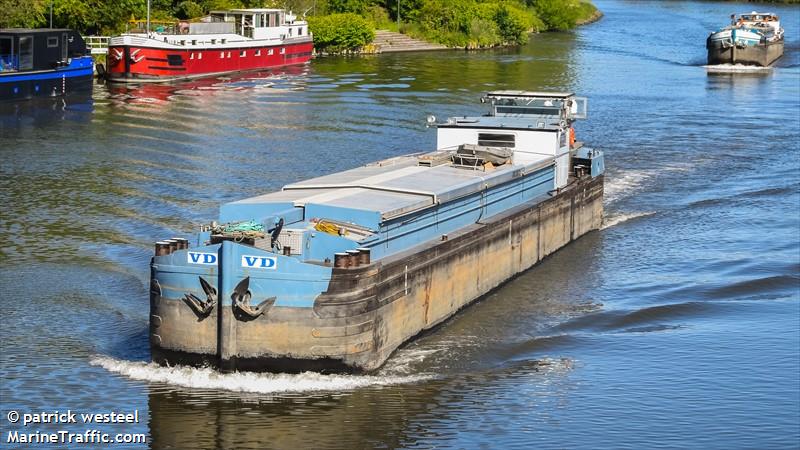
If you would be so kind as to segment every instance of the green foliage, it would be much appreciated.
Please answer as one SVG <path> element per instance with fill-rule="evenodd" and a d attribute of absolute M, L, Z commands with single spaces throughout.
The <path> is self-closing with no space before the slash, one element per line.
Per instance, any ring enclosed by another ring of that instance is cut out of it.
<path fill-rule="evenodd" d="M 206 12 L 200 5 L 190 0 L 186 0 L 178 4 L 175 10 L 175 14 L 177 18 L 184 19 L 190 19 L 199 17 L 203 16 Z"/>
<path fill-rule="evenodd" d="M 397 22 L 391 18 L 387 10 L 379 6 L 372 6 L 366 12 L 365 16 L 373 25 L 374 29 L 387 29 L 393 31 L 399 31 L 397 28 Z"/>
<path fill-rule="evenodd" d="M 116 0 L 112 2 L 101 0 L 56 0 L 54 4 L 54 26 L 59 27 L 73 28 L 87 34 L 109 34 L 123 30 L 126 22 L 133 15 L 142 16 L 146 14 L 145 7 L 140 0 Z"/>
<path fill-rule="evenodd" d="M 152 10 L 151 17 L 155 20 L 195 19 L 211 11 L 238 8 L 268 7 L 285 8 L 308 18 L 317 49 L 330 52 L 348 51 L 362 47 L 373 41 L 375 28 L 401 31 L 416 37 L 452 46 L 473 48 L 525 43 L 530 32 L 552 29 L 563 30 L 573 28 L 577 22 L 589 19 L 597 10 L 586 0 L 398 0 L 298 0 L 151 0 Z M 142 20 L 146 14 L 146 0 L 54 0 L 54 26 L 74 28 L 84 34 L 112 34 L 124 31 L 129 20 L 133 17 Z M 50 0 L 0 0 L 0 27 L 20 26 L 27 27 L 47 26 Z M 401 25 L 397 25 L 398 5 Z"/>
<path fill-rule="evenodd" d="M 309 29 L 314 35 L 314 45 L 317 50 L 333 53 L 337 53 L 356 50 L 362 48 L 374 39 L 375 34 L 369 22 L 362 17 L 352 13 L 326 15 L 324 16 L 309 17 Z"/>
<path fill-rule="evenodd" d="M 200 4 L 204 11 L 206 12 L 214 10 L 223 10 L 241 8 L 245 7 L 242 1 L 236 0 L 200 0 Z"/>
<path fill-rule="evenodd" d="M 579 25 L 589 21 L 594 18 L 596 19 L 595 15 L 598 11 L 596 7 L 592 4 L 587 1 L 580 1 L 578 6 L 579 12 L 579 16 L 577 22 Z"/>
<path fill-rule="evenodd" d="M 535 0 L 532 4 L 544 22 L 548 29 L 559 30 L 566 30 L 574 28 L 581 15 L 580 5 L 578 0 Z"/>
<path fill-rule="evenodd" d="M 375 0 L 327 0 L 327 11 L 330 13 L 352 13 L 364 16 L 369 9 L 377 3 Z"/>
<path fill-rule="evenodd" d="M 494 20 L 499 30 L 503 43 L 524 44 L 527 40 L 528 32 L 533 29 L 535 24 L 541 23 L 536 16 L 526 11 L 504 3 L 498 5 L 494 13 Z"/>
<path fill-rule="evenodd" d="M 418 22 L 420 14 L 420 11 L 426 0 L 400 0 L 398 5 L 398 0 L 384 0 L 382 3 L 393 21 L 397 22 L 398 7 L 399 5 L 399 10 L 401 22 Z"/>
<path fill-rule="evenodd" d="M 29 28 L 44 26 L 49 22 L 49 1 L 46 7 L 44 0 L 0 0 L 0 28 L 20 27 Z"/>
<path fill-rule="evenodd" d="M 537 17 L 532 9 L 528 9 L 521 3 L 512 1 L 484 0 L 424 0 L 419 15 L 419 25 L 418 36 L 452 46 L 474 48 L 510 44 L 525 44 L 529 32 L 544 28 L 543 22 Z"/>
<path fill-rule="evenodd" d="M 503 41 L 499 30 L 497 24 L 490 20 L 477 17 L 472 19 L 468 32 L 469 40 L 469 44 L 474 47 L 488 47 L 494 45 L 498 42 Z"/>

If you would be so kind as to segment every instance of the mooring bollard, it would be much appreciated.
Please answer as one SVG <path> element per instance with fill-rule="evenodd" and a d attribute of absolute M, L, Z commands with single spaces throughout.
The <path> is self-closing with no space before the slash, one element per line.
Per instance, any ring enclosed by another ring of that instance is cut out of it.
<path fill-rule="evenodd" d="M 337 268 L 346 268 L 347 266 L 348 261 L 348 257 L 347 253 L 335 253 L 334 258 L 334 267 Z"/>
<path fill-rule="evenodd" d="M 369 265 L 371 260 L 370 261 L 370 256 L 371 252 L 369 248 L 358 248 L 357 250 L 359 253 L 358 257 L 359 261 L 359 265 Z"/>
<path fill-rule="evenodd" d="M 164 241 L 159 241 L 155 243 L 155 256 L 165 256 L 169 254 L 170 254 L 170 246 L 168 242 Z"/>

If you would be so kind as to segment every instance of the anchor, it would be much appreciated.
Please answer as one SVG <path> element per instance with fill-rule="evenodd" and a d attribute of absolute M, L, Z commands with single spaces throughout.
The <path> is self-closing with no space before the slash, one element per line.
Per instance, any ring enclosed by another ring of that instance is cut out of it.
<path fill-rule="evenodd" d="M 201 277 L 198 277 L 200 281 L 201 286 L 207 297 L 207 301 L 203 301 L 192 293 L 188 293 L 184 295 L 183 299 L 199 317 L 206 317 L 211 311 L 217 303 L 217 290 Z"/>
<path fill-rule="evenodd" d="M 269 297 L 257 305 L 251 305 L 250 302 L 252 295 L 248 288 L 249 288 L 249 275 L 237 284 L 231 297 L 234 305 L 237 309 L 252 319 L 254 319 L 265 313 L 276 301 L 276 297 Z"/>

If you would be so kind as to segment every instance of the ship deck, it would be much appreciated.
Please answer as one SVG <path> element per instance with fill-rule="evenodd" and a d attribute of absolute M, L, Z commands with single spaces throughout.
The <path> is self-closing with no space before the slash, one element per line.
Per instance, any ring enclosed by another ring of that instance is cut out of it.
<path fill-rule="evenodd" d="M 525 164 L 506 164 L 483 171 L 456 166 L 451 163 L 429 166 L 418 165 L 420 155 L 411 155 L 381 162 L 288 185 L 281 191 L 244 199 L 230 204 L 242 207 L 259 205 L 282 204 L 288 207 L 307 207 L 311 205 L 322 205 L 339 209 L 367 211 L 378 213 L 381 221 L 390 220 L 420 209 L 447 202 L 503 183 L 553 163 L 553 157 L 544 155 L 537 161 Z"/>

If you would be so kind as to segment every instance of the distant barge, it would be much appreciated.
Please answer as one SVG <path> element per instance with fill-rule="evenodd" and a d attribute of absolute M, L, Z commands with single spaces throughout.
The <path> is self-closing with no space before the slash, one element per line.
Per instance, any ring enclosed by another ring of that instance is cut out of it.
<path fill-rule="evenodd" d="M 455 118 L 439 123 L 431 116 L 428 123 L 439 130 L 436 151 L 392 158 L 354 169 L 285 186 L 281 191 L 222 205 L 219 221 L 203 227 L 190 249 L 188 239 L 158 241 L 151 265 L 150 342 L 154 361 L 163 364 L 210 364 L 223 370 L 361 372 L 377 370 L 400 345 L 447 319 L 465 306 L 580 236 L 600 227 L 603 214 L 603 153 L 574 141 L 573 120 L 586 117 L 586 99 L 567 93 L 494 91 L 481 98 L 492 106 L 488 116 Z"/>
<path fill-rule="evenodd" d="M 759 13 L 754 11 L 748 14 L 732 15 L 730 25 L 718 31 L 711 33 L 707 39 L 706 45 L 708 52 L 708 65 L 733 64 L 764 66 L 769 66 L 784 54 L 784 32 L 778 16 L 772 13 Z"/>
<path fill-rule="evenodd" d="M 42 96 L 59 96 L 78 91 L 92 91 L 94 65 L 84 41 L 77 32 L 67 29 L 34 29 L 10 28 L 0 30 L 0 100 L 16 100 Z"/>

